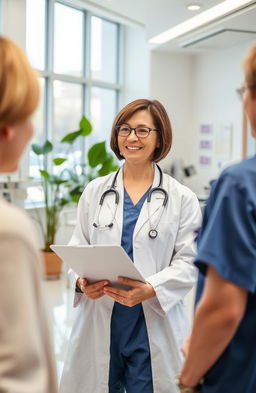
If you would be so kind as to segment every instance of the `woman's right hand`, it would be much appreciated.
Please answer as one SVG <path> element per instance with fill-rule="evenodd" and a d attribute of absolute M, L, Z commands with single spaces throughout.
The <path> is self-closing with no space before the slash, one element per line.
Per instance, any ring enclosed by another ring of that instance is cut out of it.
<path fill-rule="evenodd" d="M 77 287 L 79 287 L 86 297 L 91 298 L 89 299 L 95 300 L 101 298 L 104 294 L 103 288 L 110 283 L 106 280 L 104 280 L 90 284 L 88 284 L 88 282 L 86 278 L 78 278 L 76 282 Z"/>

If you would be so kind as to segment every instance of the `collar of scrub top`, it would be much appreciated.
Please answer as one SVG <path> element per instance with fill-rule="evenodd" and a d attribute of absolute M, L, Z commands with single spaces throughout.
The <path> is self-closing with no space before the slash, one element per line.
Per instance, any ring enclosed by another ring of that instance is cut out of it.
<path fill-rule="evenodd" d="M 165 207 L 168 201 L 168 196 L 167 191 L 163 189 L 162 184 L 163 186 L 163 174 L 161 168 L 156 164 L 153 165 L 157 168 L 159 173 L 158 176 L 158 185 L 154 188 L 155 180 L 156 175 L 154 178 L 153 186 L 149 192 L 147 198 L 147 206 L 149 222 L 150 229 L 148 235 L 151 239 L 155 239 L 158 235 L 157 228 L 162 216 Z M 120 171 L 120 167 L 119 170 L 115 174 L 113 178 L 111 183 L 110 188 L 103 192 L 100 198 L 98 214 L 97 217 L 96 222 L 93 223 L 93 226 L 98 229 L 110 229 L 114 225 L 114 221 L 116 214 L 119 201 L 119 194 L 117 190 L 117 181 L 118 175 Z M 99 220 L 100 212 L 103 205 L 105 199 L 108 194 L 114 194 L 115 198 L 114 203 L 115 205 L 110 222 L 110 224 L 100 225 Z M 150 209 L 150 204 L 152 195 L 157 192 L 163 194 L 163 202 L 160 208 L 161 209 L 159 213 L 158 218 L 153 228 L 151 220 Z"/>

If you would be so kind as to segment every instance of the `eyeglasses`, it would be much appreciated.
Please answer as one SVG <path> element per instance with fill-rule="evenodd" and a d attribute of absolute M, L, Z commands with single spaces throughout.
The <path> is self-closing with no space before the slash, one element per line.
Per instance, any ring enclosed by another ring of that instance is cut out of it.
<path fill-rule="evenodd" d="M 243 96 L 247 88 L 248 89 L 256 89 L 256 86 L 243 86 L 237 89 L 236 90 L 237 93 L 240 99 L 243 99 Z"/>
<path fill-rule="evenodd" d="M 245 91 L 248 87 L 244 86 L 241 87 L 237 89 L 236 90 L 237 93 L 240 99 L 242 99 Z"/>
<path fill-rule="evenodd" d="M 159 131 L 159 130 L 151 128 L 145 127 L 134 127 L 136 128 L 129 127 L 126 125 L 120 125 L 122 126 L 118 126 L 115 128 L 118 135 L 122 137 L 127 137 L 131 134 L 132 130 L 138 138 L 147 138 L 149 135 L 151 131 Z"/>

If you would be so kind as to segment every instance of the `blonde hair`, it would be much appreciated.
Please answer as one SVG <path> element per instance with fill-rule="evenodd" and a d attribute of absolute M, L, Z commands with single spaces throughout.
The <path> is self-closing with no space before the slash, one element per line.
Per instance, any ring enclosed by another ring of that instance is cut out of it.
<path fill-rule="evenodd" d="M 39 100 L 39 85 L 37 75 L 30 65 L 24 52 L 20 47 L 10 40 L 4 37 L 0 36 L 0 128 L 6 125 L 10 125 L 15 124 L 26 119 L 34 112 Z"/>
<path fill-rule="evenodd" d="M 255 45 L 250 48 L 245 57 L 243 61 L 243 65 L 245 77 L 245 82 L 248 87 L 254 89 L 252 90 L 256 89 L 256 45 Z"/>

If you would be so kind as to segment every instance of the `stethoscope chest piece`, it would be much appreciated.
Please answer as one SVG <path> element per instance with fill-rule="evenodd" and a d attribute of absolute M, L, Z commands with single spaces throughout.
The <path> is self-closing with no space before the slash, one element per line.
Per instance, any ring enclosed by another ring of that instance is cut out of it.
<path fill-rule="evenodd" d="M 151 239 L 155 239 L 157 237 L 158 233 L 156 229 L 151 229 L 148 234 Z"/>

